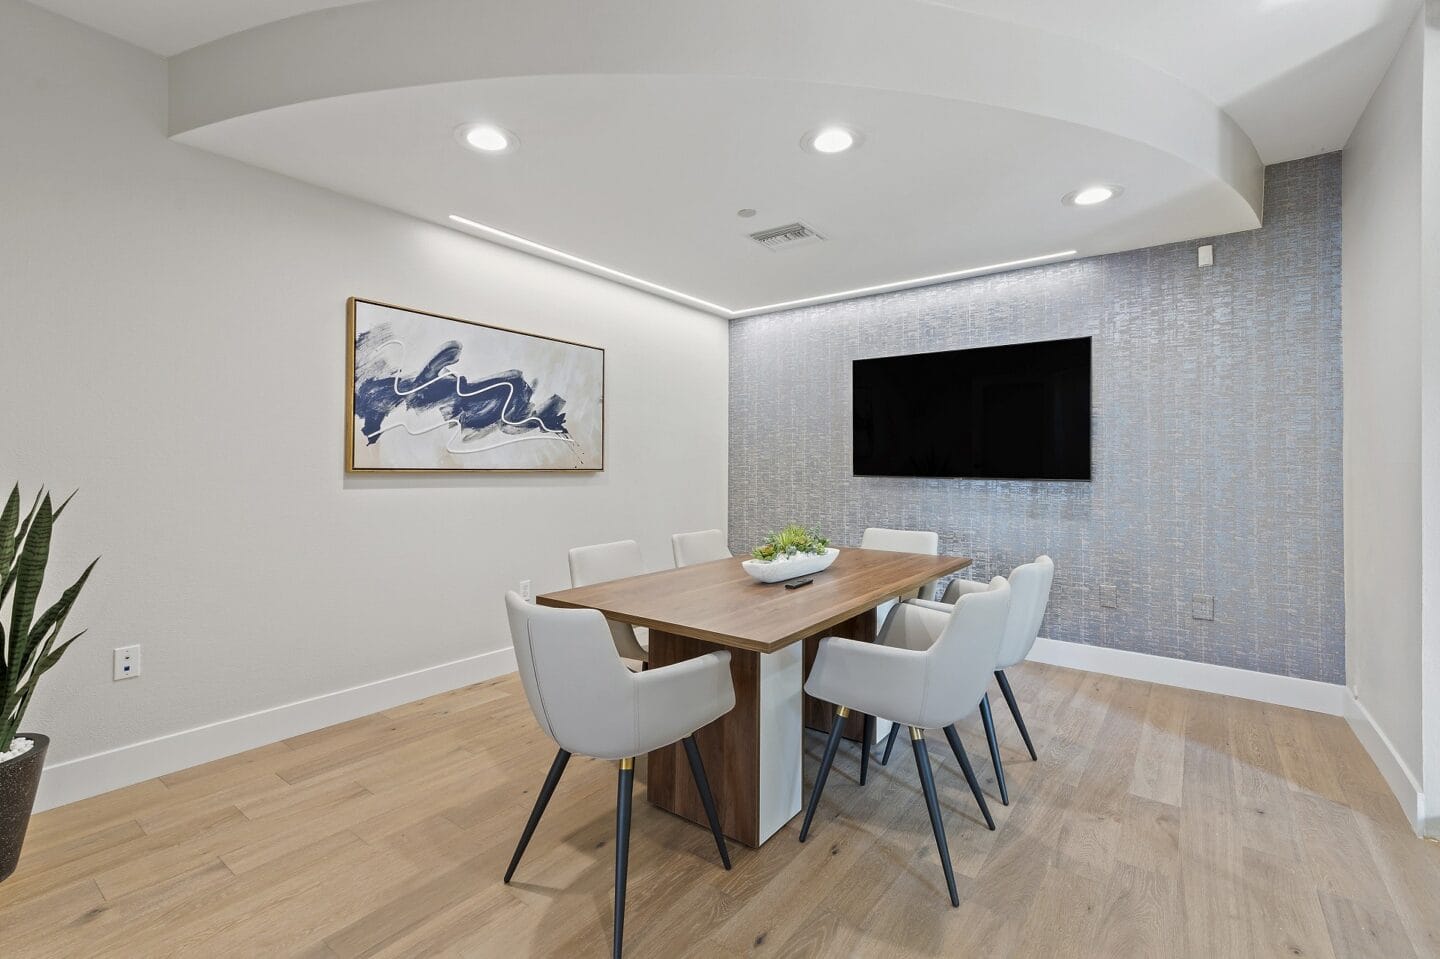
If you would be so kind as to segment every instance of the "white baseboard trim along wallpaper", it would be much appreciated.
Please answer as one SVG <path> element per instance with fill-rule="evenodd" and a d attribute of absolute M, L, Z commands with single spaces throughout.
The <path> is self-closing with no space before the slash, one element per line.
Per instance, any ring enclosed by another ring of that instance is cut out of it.
<path fill-rule="evenodd" d="M 373 713 L 517 671 L 513 648 L 501 649 L 157 737 L 145 741 L 47 766 L 42 776 L 34 809 L 38 812 Z"/>
<path fill-rule="evenodd" d="M 1027 658 L 1037 662 L 1296 708 L 1339 716 L 1344 714 L 1345 689 L 1342 685 L 1109 648 L 1055 640 L 1040 637 Z"/>

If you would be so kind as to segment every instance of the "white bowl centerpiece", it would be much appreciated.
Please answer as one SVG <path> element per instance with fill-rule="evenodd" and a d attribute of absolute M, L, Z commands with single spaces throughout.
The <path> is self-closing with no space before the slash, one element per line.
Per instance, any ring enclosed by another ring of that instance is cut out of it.
<path fill-rule="evenodd" d="M 819 572 L 829 567 L 838 556 L 839 550 L 828 545 L 828 540 L 816 532 L 793 523 L 780 531 L 768 535 L 764 543 L 752 550 L 752 559 L 742 562 L 742 568 L 754 579 L 763 583 L 773 583 Z"/>

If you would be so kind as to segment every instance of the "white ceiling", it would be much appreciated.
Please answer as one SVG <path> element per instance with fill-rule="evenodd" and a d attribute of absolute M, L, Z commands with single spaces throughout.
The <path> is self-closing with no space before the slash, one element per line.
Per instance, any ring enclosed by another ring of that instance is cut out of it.
<path fill-rule="evenodd" d="M 1227 232 L 1246 211 L 1231 191 L 1175 156 L 1093 129 L 964 101 L 791 81 L 706 77 L 582 76 L 513 78 L 374 92 L 348 110 L 323 100 L 262 112 L 185 134 L 185 141 L 440 223 L 453 213 L 638 275 L 735 312 L 798 298 L 1080 248 L 1090 252 L 1141 247 L 1167 235 L 1156 227 L 1179 221 L 1190 236 Z M 515 154 L 487 158 L 461 148 L 449 134 L 459 123 L 478 117 L 502 118 L 523 144 Z M 848 155 L 822 156 L 799 149 L 800 136 L 820 118 L 842 116 L 866 133 L 865 144 Z M 762 249 L 747 234 L 801 219 L 828 238 L 824 243 L 781 251 Z M 1092 181 L 1124 183 L 1127 193 L 1108 205 L 1085 209 L 1061 205 L 1063 194 Z M 754 218 L 739 218 L 741 207 L 758 210 Z"/>
<path fill-rule="evenodd" d="M 1419 0 L 1089 0 L 666 0 L 525 0 L 34 0 L 46 7 L 171 56 L 171 133 L 184 142 L 423 218 L 555 258 L 729 316 L 795 301 L 839 298 L 864 288 L 913 286 L 949 274 L 1072 249 L 1082 256 L 1252 228 L 1259 224 L 1262 164 L 1340 148 L 1387 65 Z M 521 148 L 505 157 L 481 157 L 456 145 L 455 126 L 490 119 L 520 134 Z M 864 145 L 842 156 L 820 156 L 799 149 L 803 132 L 837 120 L 864 131 Z M 801 219 L 829 238 L 822 244 L 780 252 L 761 249 L 746 233 Z M 1063 193 L 1093 182 L 1121 183 L 1125 194 L 1103 207 L 1062 207 Z M 452 213 L 489 226 L 491 232 L 458 226 Z"/>
<path fill-rule="evenodd" d="M 35 4 L 167 57 L 231 34 L 267 23 L 322 9 L 362 2 L 366 0 L 32 0 Z"/>
<path fill-rule="evenodd" d="M 1049 0 L 933 0 L 941 4 L 1084 40 L 1148 63 L 1186 82 L 1230 113 L 1251 138 L 1265 163 L 1274 163 L 1341 149 L 1394 55 L 1404 33 L 1419 7 L 1419 0 Z"/>
<path fill-rule="evenodd" d="M 1204 0 L 929 0 L 936 3 L 1076 38 L 1112 49 L 1178 77 L 1228 111 L 1250 137 L 1266 164 L 1340 149 L 1397 49 L 1398 43 L 1421 0 Z M 30 0 L 44 7 L 167 57 L 249 28 L 319 10 L 359 3 L 366 0 Z"/>

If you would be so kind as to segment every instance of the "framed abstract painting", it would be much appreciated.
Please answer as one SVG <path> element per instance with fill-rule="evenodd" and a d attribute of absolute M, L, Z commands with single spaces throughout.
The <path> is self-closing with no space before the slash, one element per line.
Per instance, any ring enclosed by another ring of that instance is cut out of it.
<path fill-rule="evenodd" d="M 348 379 L 346 469 L 351 472 L 601 471 L 604 467 L 604 349 L 356 298 L 348 300 Z"/>

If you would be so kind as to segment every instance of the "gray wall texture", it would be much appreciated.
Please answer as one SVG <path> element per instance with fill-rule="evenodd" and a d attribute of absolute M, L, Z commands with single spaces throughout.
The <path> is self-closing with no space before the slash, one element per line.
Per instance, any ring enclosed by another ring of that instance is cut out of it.
<path fill-rule="evenodd" d="M 1217 238 L 1214 268 L 1196 268 L 1196 241 L 1092 258 L 735 321 L 731 326 L 729 535 L 735 551 L 749 550 L 767 531 L 793 521 L 818 527 L 839 545 L 856 545 L 867 525 L 938 530 L 943 552 L 974 557 L 969 577 L 987 578 L 1044 552 L 1057 562 L 1056 581 L 1042 634 L 1051 638 L 1336 683 L 1344 681 L 1341 440 L 1340 156 L 1337 152 L 1268 168 L 1263 229 Z M 857 358 L 1093 335 L 1092 483 L 856 477 L 851 468 L 851 361 Z M 1214 595 L 1214 621 L 1192 619 L 1192 597 Z M 1118 587 L 1118 609 L 1100 606 L 1100 585 Z"/>

